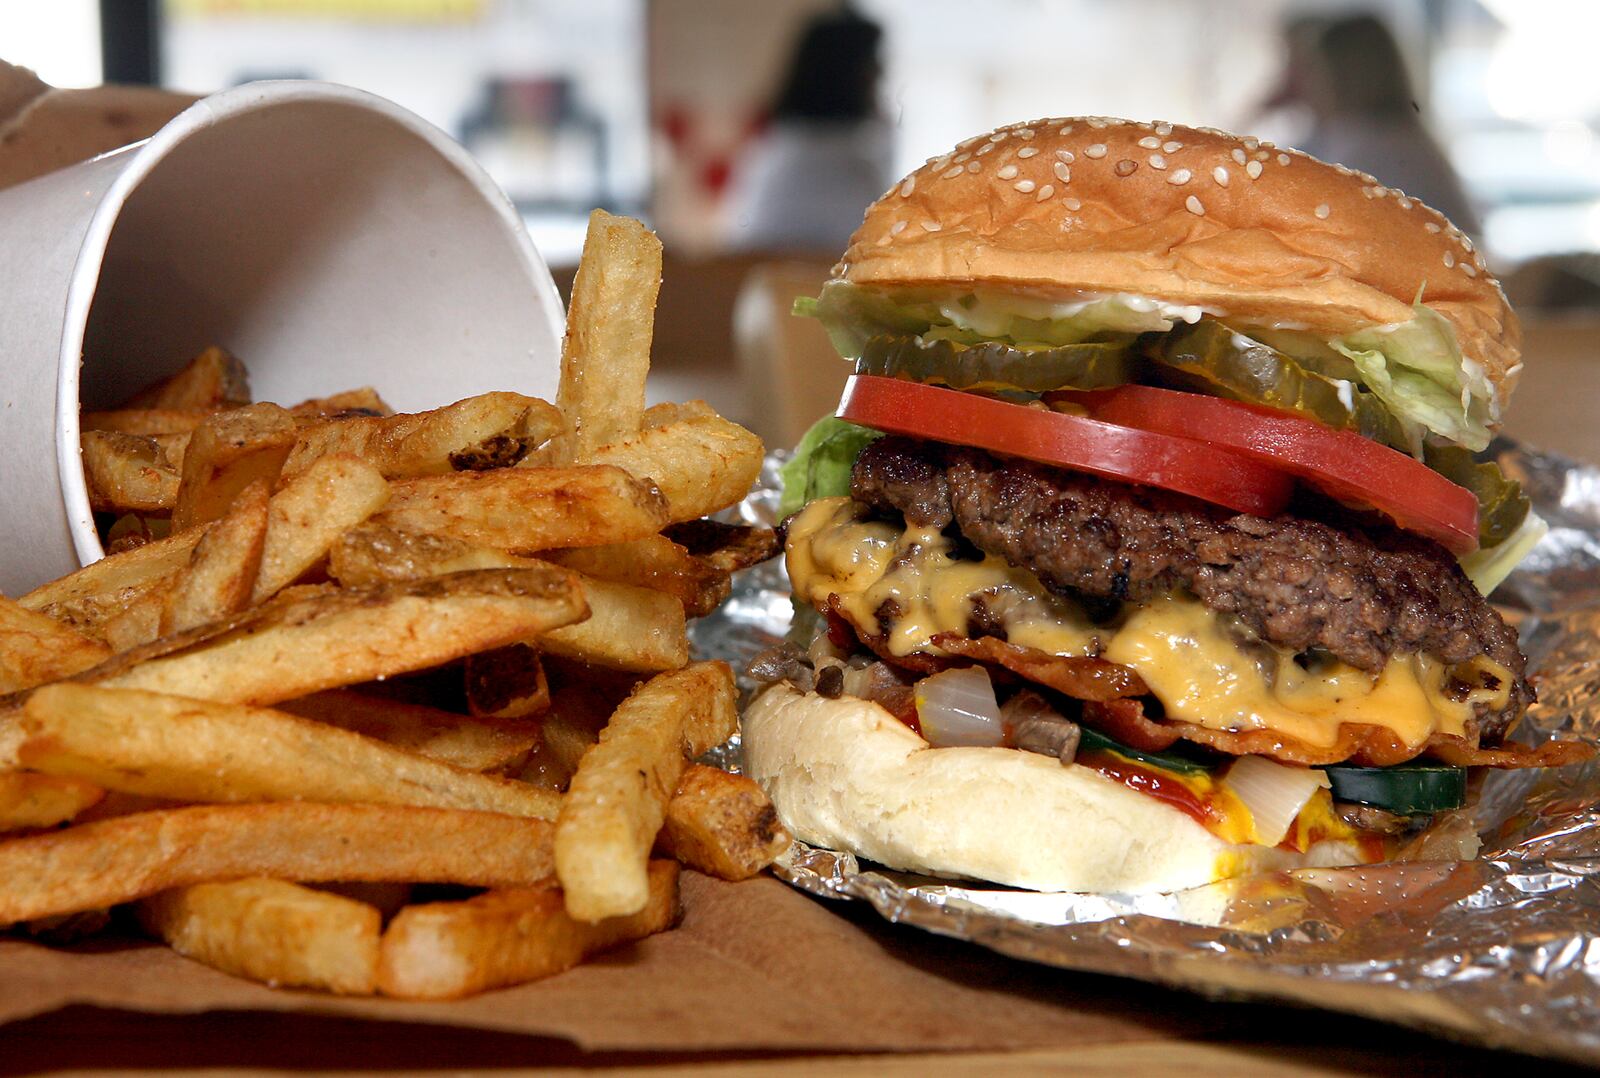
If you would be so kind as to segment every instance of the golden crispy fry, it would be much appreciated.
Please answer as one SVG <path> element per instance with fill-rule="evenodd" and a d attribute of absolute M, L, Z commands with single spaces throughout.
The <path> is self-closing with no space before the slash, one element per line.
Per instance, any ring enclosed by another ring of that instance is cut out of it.
<path fill-rule="evenodd" d="M 536 980 L 572 968 L 589 956 L 673 927 L 680 917 L 677 864 L 659 859 L 648 864 L 648 898 L 640 912 L 591 924 L 574 920 L 564 911 L 561 891 L 554 888 L 496 890 L 467 900 L 411 906 L 400 912 L 384 933 L 379 960 L 379 992 L 403 999 L 454 999 L 490 989 Z"/>
<path fill-rule="evenodd" d="M 179 573 L 171 590 L 167 593 L 158 631 L 165 635 L 211 622 L 244 609 L 250 599 L 261 561 L 269 517 L 269 499 L 266 485 L 259 480 L 243 490 L 227 515 L 210 527 L 194 549 L 188 567 Z"/>
<path fill-rule="evenodd" d="M 322 457 L 285 484 L 272 499 L 260 568 L 250 602 L 261 603 L 317 565 L 345 530 L 364 521 L 388 501 L 389 485 L 372 465 L 346 453 Z"/>
<path fill-rule="evenodd" d="M 625 438 L 637 430 L 644 407 L 644 393 L 662 266 L 662 243 L 638 221 L 595 210 L 591 215 L 583 251 L 573 285 L 564 343 L 558 405 L 573 429 L 578 452 Z"/>
<path fill-rule="evenodd" d="M 179 801 L 222 802 L 313 800 L 331 803 L 397 804 L 474 810 L 552 819 L 560 802 L 547 791 L 510 780 L 489 777 L 424 758 L 358 734 L 279 711 L 208 702 L 158 694 L 64 683 L 41 688 L 29 698 L 18 721 L 23 735 L 16 754 L 23 766 L 47 774 L 81 778 L 107 789 Z"/>
<path fill-rule="evenodd" d="M 282 467 L 295 443 L 296 429 L 292 416 L 276 405 L 261 403 L 215 414 L 192 433 L 185 455 L 181 481 L 173 511 L 173 528 L 175 532 L 222 517 L 242 490 L 257 480 L 274 487 Z"/>
<path fill-rule="evenodd" d="M 391 482 L 391 501 L 376 520 L 404 530 L 437 533 L 479 545 L 524 552 L 634 540 L 653 534 L 668 522 L 663 499 L 653 487 L 613 467 L 575 467 L 547 469 L 502 469 Z"/>
<path fill-rule="evenodd" d="M 304 882 L 375 881 L 454 883 L 485 887 L 536 887 L 551 878 L 553 825 L 546 821 L 489 813 L 405 806 L 291 803 L 201 806 L 145 812 L 0 843 L 0 925 L 95 909 L 143 898 L 161 891 L 207 882 L 261 876 Z"/>
<path fill-rule="evenodd" d="M 640 478 L 653 482 L 666 498 L 671 522 L 692 520 L 719 511 L 743 499 L 758 476 L 765 455 L 761 440 L 747 429 L 715 415 L 691 417 L 665 426 L 654 427 L 581 453 L 579 462 L 615 465 Z"/>
<path fill-rule="evenodd" d="M 135 395 L 127 404 L 131 408 L 210 411 L 250 404 L 251 398 L 247 369 L 241 362 L 221 348 L 212 345 L 203 350 L 181 370 L 167 379 Z"/>
<path fill-rule="evenodd" d="M 782 546 L 774 529 L 724 523 L 712 520 L 702 519 L 672 525 L 663 534 L 683 546 L 695 558 L 719 572 L 731 573 L 759 564 L 782 552 Z"/>
<path fill-rule="evenodd" d="M 561 413 L 545 401 L 509 392 L 496 392 L 465 399 L 432 411 L 383 417 L 336 418 L 301 428 L 295 449 L 284 468 L 286 477 L 300 473 L 315 460 L 330 453 L 352 453 L 369 462 L 387 478 L 405 478 L 449 474 L 455 471 L 486 469 L 511 465 L 564 428 Z"/>
<path fill-rule="evenodd" d="M 91 506 L 96 511 L 113 512 L 170 510 L 175 504 L 179 486 L 179 474 L 155 440 L 147 437 L 112 432 L 88 431 L 81 436 L 82 460 Z"/>
<path fill-rule="evenodd" d="M 594 677 L 598 672 L 556 660 L 545 664 L 551 684 L 551 706 L 540 718 L 541 741 L 527 759 L 518 776 L 521 780 L 552 790 L 566 790 L 584 754 L 594 745 L 611 714 L 627 695 L 626 685 L 614 685 L 615 678 Z M 584 676 L 573 676 L 577 670 L 585 671 Z"/>
<path fill-rule="evenodd" d="M 85 670 L 108 658 L 112 652 L 106 646 L 47 615 L 28 610 L 15 602 L 0 596 L 0 695 L 47 683 Z"/>
<path fill-rule="evenodd" d="M 66 576 L 45 584 L 18 599 L 19 606 L 43 613 L 80 628 L 92 626 L 104 620 L 131 596 L 169 578 L 188 565 L 192 550 L 204 533 L 192 531 L 140 546 L 92 563 Z"/>
<path fill-rule="evenodd" d="M 688 765 L 667 808 L 664 825 L 656 844 L 657 850 L 703 873 L 727 880 L 742 880 L 756 875 L 785 850 L 791 841 L 778 819 L 773 805 L 759 785 L 748 777 L 697 764 Z"/>
<path fill-rule="evenodd" d="M 329 574 L 343 585 L 354 586 L 397 580 L 416 579 L 475 569 L 528 567 L 539 563 L 536 559 L 470 543 L 440 535 L 409 532 L 380 522 L 368 522 L 343 533 L 329 552 Z"/>
<path fill-rule="evenodd" d="M 370 588 L 284 593 L 278 599 L 227 621 L 127 652 L 82 676 L 85 681 L 232 703 L 270 704 L 324 690 L 431 667 L 475 652 L 508 644 L 582 618 L 586 612 L 580 589 L 570 575 L 552 566 L 535 569 L 483 571 Z"/>
<path fill-rule="evenodd" d="M 105 794 L 104 790 L 85 780 L 20 771 L 0 771 L 0 832 L 52 827 L 73 819 L 80 813 L 101 801 Z"/>
<path fill-rule="evenodd" d="M 352 413 L 367 413 L 380 416 L 393 415 L 393 410 L 372 387 L 360 387 L 355 389 L 343 391 L 321 398 L 311 398 L 292 406 L 288 410 L 298 420 L 303 420 L 335 417 Z"/>
<path fill-rule="evenodd" d="M 731 586 L 729 575 L 692 556 L 685 548 L 659 534 L 631 542 L 540 552 L 540 558 L 572 569 L 592 578 L 647 588 L 673 596 L 683 604 L 686 616 L 699 617 L 710 613 L 729 593 Z"/>
<path fill-rule="evenodd" d="M 217 883 L 208 883 L 162 892 L 137 904 L 137 916 L 147 931 L 167 942 L 180 954 L 227 973 L 275 986 L 314 988 L 340 994 L 368 995 L 374 993 L 382 918 L 379 910 L 365 903 L 280 880 L 253 878 Z"/>
<path fill-rule="evenodd" d="M 506 647 L 469 656 L 465 664 L 465 684 L 469 710 L 473 716 L 519 719 L 538 715 L 548 708 L 550 701 L 549 688 L 537 650 L 525 644 L 515 644 Z"/>
<path fill-rule="evenodd" d="M 731 669 L 725 663 L 709 662 L 658 675 L 643 685 L 612 715 L 597 744 L 586 753 L 562 803 L 555 839 L 556 871 L 566 895 L 566 910 L 576 919 L 592 921 L 639 912 L 648 900 L 646 869 L 649 852 L 662 825 L 667 804 L 686 766 L 684 752 L 701 753 L 730 736 L 735 725 L 735 692 Z"/>
<path fill-rule="evenodd" d="M 183 442 L 187 442 L 187 436 L 214 413 L 209 410 L 180 411 L 157 409 L 137 409 L 129 408 L 109 411 L 83 412 L 80 418 L 80 427 L 84 432 L 97 431 L 117 432 L 142 436 L 183 436 Z"/>
<path fill-rule="evenodd" d="M 645 588 L 582 577 L 581 582 L 591 615 L 583 622 L 546 632 L 537 638 L 536 645 L 547 653 L 608 669 L 647 673 L 681 668 L 688 660 L 688 643 L 683 605 L 672 596 Z"/>
<path fill-rule="evenodd" d="M 282 710 L 379 740 L 407 752 L 475 772 L 489 772 L 519 765 L 538 745 L 542 737 L 538 724 L 476 718 L 421 705 L 350 690 L 331 690 L 280 704 Z"/>
<path fill-rule="evenodd" d="M 684 402 L 662 402 L 645 409 L 640 419 L 639 428 L 642 430 L 665 426 L 694 418 L 707 417 L 715 417 L 719 414 L 704 400 L 696 399 Z"/>

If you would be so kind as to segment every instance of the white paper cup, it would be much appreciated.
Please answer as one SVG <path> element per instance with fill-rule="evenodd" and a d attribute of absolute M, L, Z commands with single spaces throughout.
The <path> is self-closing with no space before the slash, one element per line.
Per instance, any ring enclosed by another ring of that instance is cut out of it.
<path fill-rule="evenodd" d="M 223 344 L 247 363 L 256 399 L 288 402 L 371 384 L 398 410 L 424 409 L 497 388 L 551 398 L 557 385 L 563 313 L 551 276 L 508 200 L 463 149 L 442 132 L 390 102 L 353 89 L 314 82 L 262 82 L 227 90 L 194 104 L 145 142 L 0 192 L 0 592 L 13 597 L 102 556 L 88 501 L 79 450 L 79 409 L 108 407 L 179 367 L 206 344 Z"/>

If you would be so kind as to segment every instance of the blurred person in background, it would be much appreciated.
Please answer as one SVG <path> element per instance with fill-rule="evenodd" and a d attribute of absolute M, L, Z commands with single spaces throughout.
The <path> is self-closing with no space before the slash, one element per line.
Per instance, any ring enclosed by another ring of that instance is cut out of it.
<path fill-rule="evenodd" d="M 1299 142 L 1299 148 L 1319 158 L 1361 170 L 1442 212 L 1465 233 L 1479 235 L 1479 220 L 1450 162 L 1423 122 L 1412 83 L 1396 39 L 1384 21 L 1372 14 L 1329 18 L 1309 17 L 1292 20 L 1284 30 L 1288 54 L 1285 74 L 1262 108 L 1279 109 L 1300 105 L 1310 114 L 1310 130 Z"/>
<path fill-rule="evenodd" d="M 894 181 L 892 134 L 878 108 L 882 31 L 878 24 L 846 9 L 812 18 L 804 27 L 770 111 L 770 128 L 741 159 L 729 203 L 730 245 L 741 249 L 838 252 L 861 222 L 864 210 Z"/>

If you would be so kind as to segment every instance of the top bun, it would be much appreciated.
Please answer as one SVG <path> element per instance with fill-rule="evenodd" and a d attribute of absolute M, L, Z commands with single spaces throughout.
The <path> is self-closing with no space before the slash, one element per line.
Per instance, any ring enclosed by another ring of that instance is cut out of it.
<path fill-rule="evenodd" d="M 946 284 L 1053 292 L 1133 293 L 1212 309 L 1233 318 L 1343 335 L 1364 327 L 1410 321 L 1415 297 L 1453 323 L 1463 355 L 1483 365 L 1502 405 L 1519 371 L 1520 327 L 1472 242 L 1440 213 L 1360 172 L 1249 137 L 1170 124 L 1082 117 L 1037 120 L 968 139 L 913 172 L 869 208 L 833 276 L 871 287 Z"/>

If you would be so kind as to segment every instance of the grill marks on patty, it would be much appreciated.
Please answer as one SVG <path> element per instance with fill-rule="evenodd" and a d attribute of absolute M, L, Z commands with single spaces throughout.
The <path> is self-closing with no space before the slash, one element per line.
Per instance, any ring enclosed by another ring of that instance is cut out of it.
<path fill-rule="evenodd" d="M 1142 601 L 1173 590 L 1185 589 L 1216 611 L 1231 614 L 1262 639 L 1298 652 L 1319 648 L 1354 666 L 1375 673 L 1396 653 L 1420 652 L 1454 664 L 1486 654 L 1516 676 L 1506 708 L 1481 717 L 1483 742 L 1495 743 L 1533 698 L 1515 633 L 1472 586 L 1449 553 L 1436 544 L 1382 526 L 1358 530 L 1286 515 L 1268 519 L 1235 513 L 1197 500 L 968 449 L 889 436 L 864 448 L 852 472 L 852 497 L 879 510 L 898 512 L 917 527 L 955 528 L 976 547 L 1035 573 L 1047 587 L 1077 599 Z"/>

